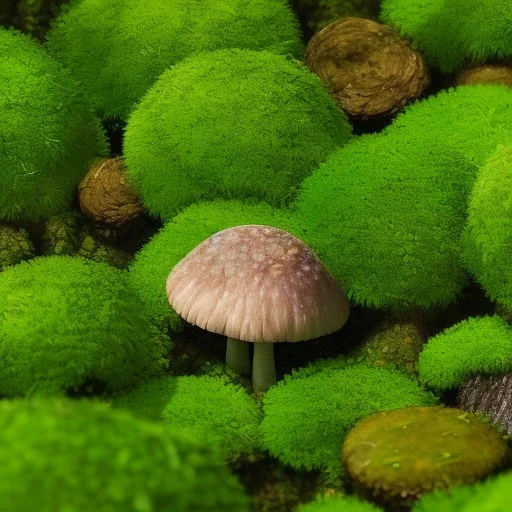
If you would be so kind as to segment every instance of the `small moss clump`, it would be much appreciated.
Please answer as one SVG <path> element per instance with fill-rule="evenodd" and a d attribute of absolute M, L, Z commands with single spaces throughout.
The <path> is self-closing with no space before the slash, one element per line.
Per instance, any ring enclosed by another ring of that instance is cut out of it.
<path fill-rule="evenodd" d="M 0 225 L 0 272 L 7 267 L 19 263 L 24 260 L 28 260 L 34 256 L 34 246 L 26 230 L 22 228 L 16 228 L 6 225 Z"/>
<path fill-rule="evenodd" d="M 424 347 L 419 360 L 419 373 L 421 381 L 436 390 L 446 390 L 458 387 L 467 379 L 477 374 L 499 375 L 512 370 L 512 330 L 508 324 L 498 316 L 484 316 L 465 320 L 453 326 L 430 339 Z"/>
<path fill-rule="evenodd" d="M 340 453 L 345 436 L 357 421 L 374 412 L 410 406 L 426 406 L 434 404 L 436 400 L 433 395 L 423 390 L 412 380 L 400 372 L 369 367 L 361 364 L 347 365 L 342 360 L 338 369 L 334 363 L 320 362 L 320 371 L 314 372 L 314 366 L 305 369 L 306 376 L 301 376 L 301 371 L 294 372 L 268 391 L 264 397 L 264 417 L 261 427 L 264 447 L 283 463 L 300 470 L 322 469 L 334 474 L 340 471 Z"/>
<path fill-rule="evenodd" d="M 512 33 L 510 29 L 512 22 L 512 4 L 506 0 L 382 0 L 381 9 L 381 19 L 399 30 L 402 36 L 410 38 L 423 53 L 431 65 L 436 66 L 443 72 L 447 73 L 455 71 L 466 62 L 480 62 L 496 58 L 503 59 L 512 57 Z"/>
<path fill-rule="evenodd" d="M 6 269 L 0 275 L 0 394 L 8 396 L 65 391 L 87 384 L 97 383 L 112 391 L 136 385 L 146 378 L 159 373 L 165 366 L 164 356 L 169 349 L 169 340 L 151 323 L 142 303 L 128 284 L 126 273 L 103 264 L 69 256 L 38 257 Z"/>
<path fill-rule="evenodd" d="M 55 56 L 73 71 L 103 117 L 127 119 L 130 112 L 161 73 L 188 56 L 201 52 L 227 48 L 242 48 L 252 50 L 267 50 L 277 54 L 291 54 L 299 58 L 303 49 L 296 17 L 285 0 L 216 0 L 211 2 L 184 0 L 165 1 L 161 0 L 103 0 L 82 0 L 71 4 L 56 21 L 47 36 L 49 49 Z"/>
<path fill-rule="evenodd" d="M 360 421 L 349 433 L 343 446 L 342 460 L 352 485 L 359 493 L 381 504 L 392 507 L 409 506 L 419 497 L 436 489 L 444 489 L 455 485 L 468 484 L 483 478 L 505 466 L 510 460 L 510 449 L 502 434 L 480 416 L 452 408 L 434 407 L 424 408 L 413 407 L 376 413 Z"/>
<path fill-rule="evenodd" d="M 508 311 L 512 311 L 512 267 L 510 263 L 510 256 L 512 252 L 512 232 L 510 228 L 512 221 L 512 146 L 501 146 L 481 169 L 470 197 L 468 212 L 468 220 L 463 236 L 463 261 L 470 272 L 482 286 L 490 298 L 498 303 Z"/>
<path fill-rule="evenodd" d="M 51 512 L 59 511 L 102 512 L 203 512 L 248 512 L 248 500 L 236 478 L 230 474 L 217 451 L 193 437 L 166 429 L 160 425 L 136 419 L 125 412 L 113 410 L 106 405 L 90 401 L 40 400 L 3 400 L 0 404 L 0 429 L 2 433 L 0 456 L 0 506 L 1 510 Z"/>
<path fill-rule="evenodd" d="M 296 512 L 379 512 L 381 509 L 368 502 L 361 501 L 361 500 L 351 496 L 336 496 L 334 497 L 326 496 L 317 498 L 315 501 L 299 506 Z"/>
<path fill-rule="evenodd" d="M 189 58 L 163 73 L 136 108 L 128 120 L 124 144 L 126 173 L 149 212 L 168 221 L 180 209 L 201 199 L 239 199 L 252 198 L 276 205 L 286 204 L 292 199 L 300 182 L 316 168 L 333 151 L 351 138 L 351 126 L 318 77 L 297 60 L 263 51 L 259 52 L 234 49 L 201 54 Z"/>
<path fill-rule="evenodd" d="M 274 208 L 264 203 L 251 203 L 233 200 L 234 201 L 217 201 L 198 203 L 187 208 L 169 222 L 136 254 L 135 259 L 130 268 L 129 277 L 132 284 L 153 318 L 161 325 L 170 325 L 172 330 L 180 330 L 183 322 L 180 316 L 173 311 L 169 304 L 166 292 L 166 281 L 173 267 L 193 249 L 214 233 L 233 226 L 247 224 L 264 224 L 276 227 L 290 232 L 299 238 L 303 238 L 289 213 Z"/>
<path fill-rule="evenodd" d="M 354 302 L 371 307 L 401 309 L 446 305 L 454 301 L 466 283 L 467 277 L 459 262 L 461 250 L 460 236 L 466 217 L 467 200 L 478 169 L 449 146 L 420 144 L 413 134 L 404 130 L 391 133 L 362 136 L 337 151 L 305 181 L 295 203 L 297 221 L 307 229 L 307 241 Z"/>
<path fill-rule="evenodd" d="M 99 121 L 95 116 L 86 101 L 78 92 L 78 84 L 68 71 L 64 69 L 48 55 L 46 51 L 29 37 L 17 32 L 0 28 L 0 119 L 0 139 L 2 143 L 0 154 L 0 219 L 24 221 L 36 221 L 51 214 L 67 209 L 71 204 L 77 187 L 92 160 L 107 151 L 106 137 Z"/>
<path fill-rule="evenodd" d="M 171 428 L 186 431 L 206 441 L 211 445 L 219 446 L 226 458 L 232 460 L 244 454 L 248 454 L 259 447 L 259 424 L 261 420 L 258 404 L 239 386 L 235 386 L 226 379 L 206 376 L 184 376 L 178 377 L 166 376 L 159 379 L 148 382 L 129 393 L 116 398 L 113 403 L 115 407 L 130 409 L 138 417 L 156 420 L 161 420 Z"/>

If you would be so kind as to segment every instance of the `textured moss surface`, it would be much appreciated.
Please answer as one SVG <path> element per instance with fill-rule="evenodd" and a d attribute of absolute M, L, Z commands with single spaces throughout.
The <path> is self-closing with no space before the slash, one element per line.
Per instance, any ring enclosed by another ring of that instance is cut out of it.
<path fill-rule="evenodd" d="M 16 228 L 6 225 L 0 225 L 0 272 L 7 267 L 21 262 L 21 261 L 29 259 L 34 256 L 34 246 L 26 230 L 22 228 Z"/>
<path fill-rule="evenodd" d="M 381 509 L 370 503 L 362 501 L 354 497 L 345 496 L 335 497 L 318 497 L 316 500 L 301 506 L 297 509 L 297 512 L 379 512 Z"/>

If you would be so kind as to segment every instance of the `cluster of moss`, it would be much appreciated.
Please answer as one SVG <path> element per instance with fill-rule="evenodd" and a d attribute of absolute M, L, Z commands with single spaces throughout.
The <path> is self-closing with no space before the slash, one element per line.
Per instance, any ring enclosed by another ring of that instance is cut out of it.
<path fill-rule="evenodd" d="M 382 510 L 371 503 L 360 500 L 355 497 L 347 496 L 320 496 L 311 502 L 300 506 L 297 510 L 297 512 L 378 512 Z"/>
<path fill-rule="evenodd" d="M 87 102 L 78 91 L 79 87 L 74 78 L 29 37 L 16 32 L 0 28 L 0 77 L 0 116 L 3 120 L 0 129 L 2 148 L 0 152 L 0 219 L 34 221 L 50 214 L 70 207 L 76 188 L 93 158 L 107 151 L 105 135 L 99 121 L 94 115 Z"/>
<path fill-rule="evenodd" d="M 221 0 L 199 3 L 188 0 L 176 0 L 170 3 L 163 3 L 159 0 L 110 0 L 106 2 L 84 0 L 71 4 L 56 21 L 48 35 L 48 47 L 55 56 L 73 71 L 103 117 L 126 119 L 130 111 L 162 72 L 186 57 L 204 51 L 211 51 L 222 48 L 244 48 L 252 50 L 266 50 L 277 53 L 299 56 L 302 51 L 298 23 L 291 9 L 284 0 L 254 0 L 248 3 L 242 0 Z"/>
<path fill-rule="evenodd" d="M 248 500 L 237 480 L 230 474 L 217 451 L 183 432 L 175 432 L 156 424 L 136 419 L 124 412 L 111 410 L 107 405 L 88 401 L 75 401 L 59 399 L 39 400 L 4 400 L 0 402 L 0 428 L 2 432 L 2 448 L 0 452 L 0 481 L 1 509 L 6 510 L 53 512 L 57 510 L 89 512 L 119 512 L 129 510 L 135 512 L 184 512 L 205 511 L 248 512 Z"/>

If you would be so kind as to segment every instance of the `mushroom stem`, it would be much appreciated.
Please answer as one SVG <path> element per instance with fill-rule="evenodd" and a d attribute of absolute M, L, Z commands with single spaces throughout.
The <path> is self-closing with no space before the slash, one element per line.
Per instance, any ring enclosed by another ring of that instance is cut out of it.
<path fill-rule="evenodd" d="M 273 343 L 269 342 L 261 342 L 257 343 L 254 343 L 253 364 L 252 382 L 254 391 L 259 392 L 263 392 L 276 383 L 276 372 L 274 360 Z"/>
<path fill-rule="evenodd" d="M 250 361 L 249 346 L 248 342 L 229 337 L 227 338 L 226 361 L 227 366 L 242 374 L 246 375 L 250 375 Z"/>

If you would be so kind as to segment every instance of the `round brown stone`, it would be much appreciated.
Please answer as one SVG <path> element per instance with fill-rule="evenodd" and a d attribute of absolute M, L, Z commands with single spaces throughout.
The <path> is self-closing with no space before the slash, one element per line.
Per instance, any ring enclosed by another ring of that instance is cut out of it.
<path fill-rule="evenodd" d="M 456 85 L 498 84 L 503 84 L 512 87 L 512 66 L 504 63 L 489 63 L 485 64 L 473 65 L 460 72 L 456 79 Z"/>

